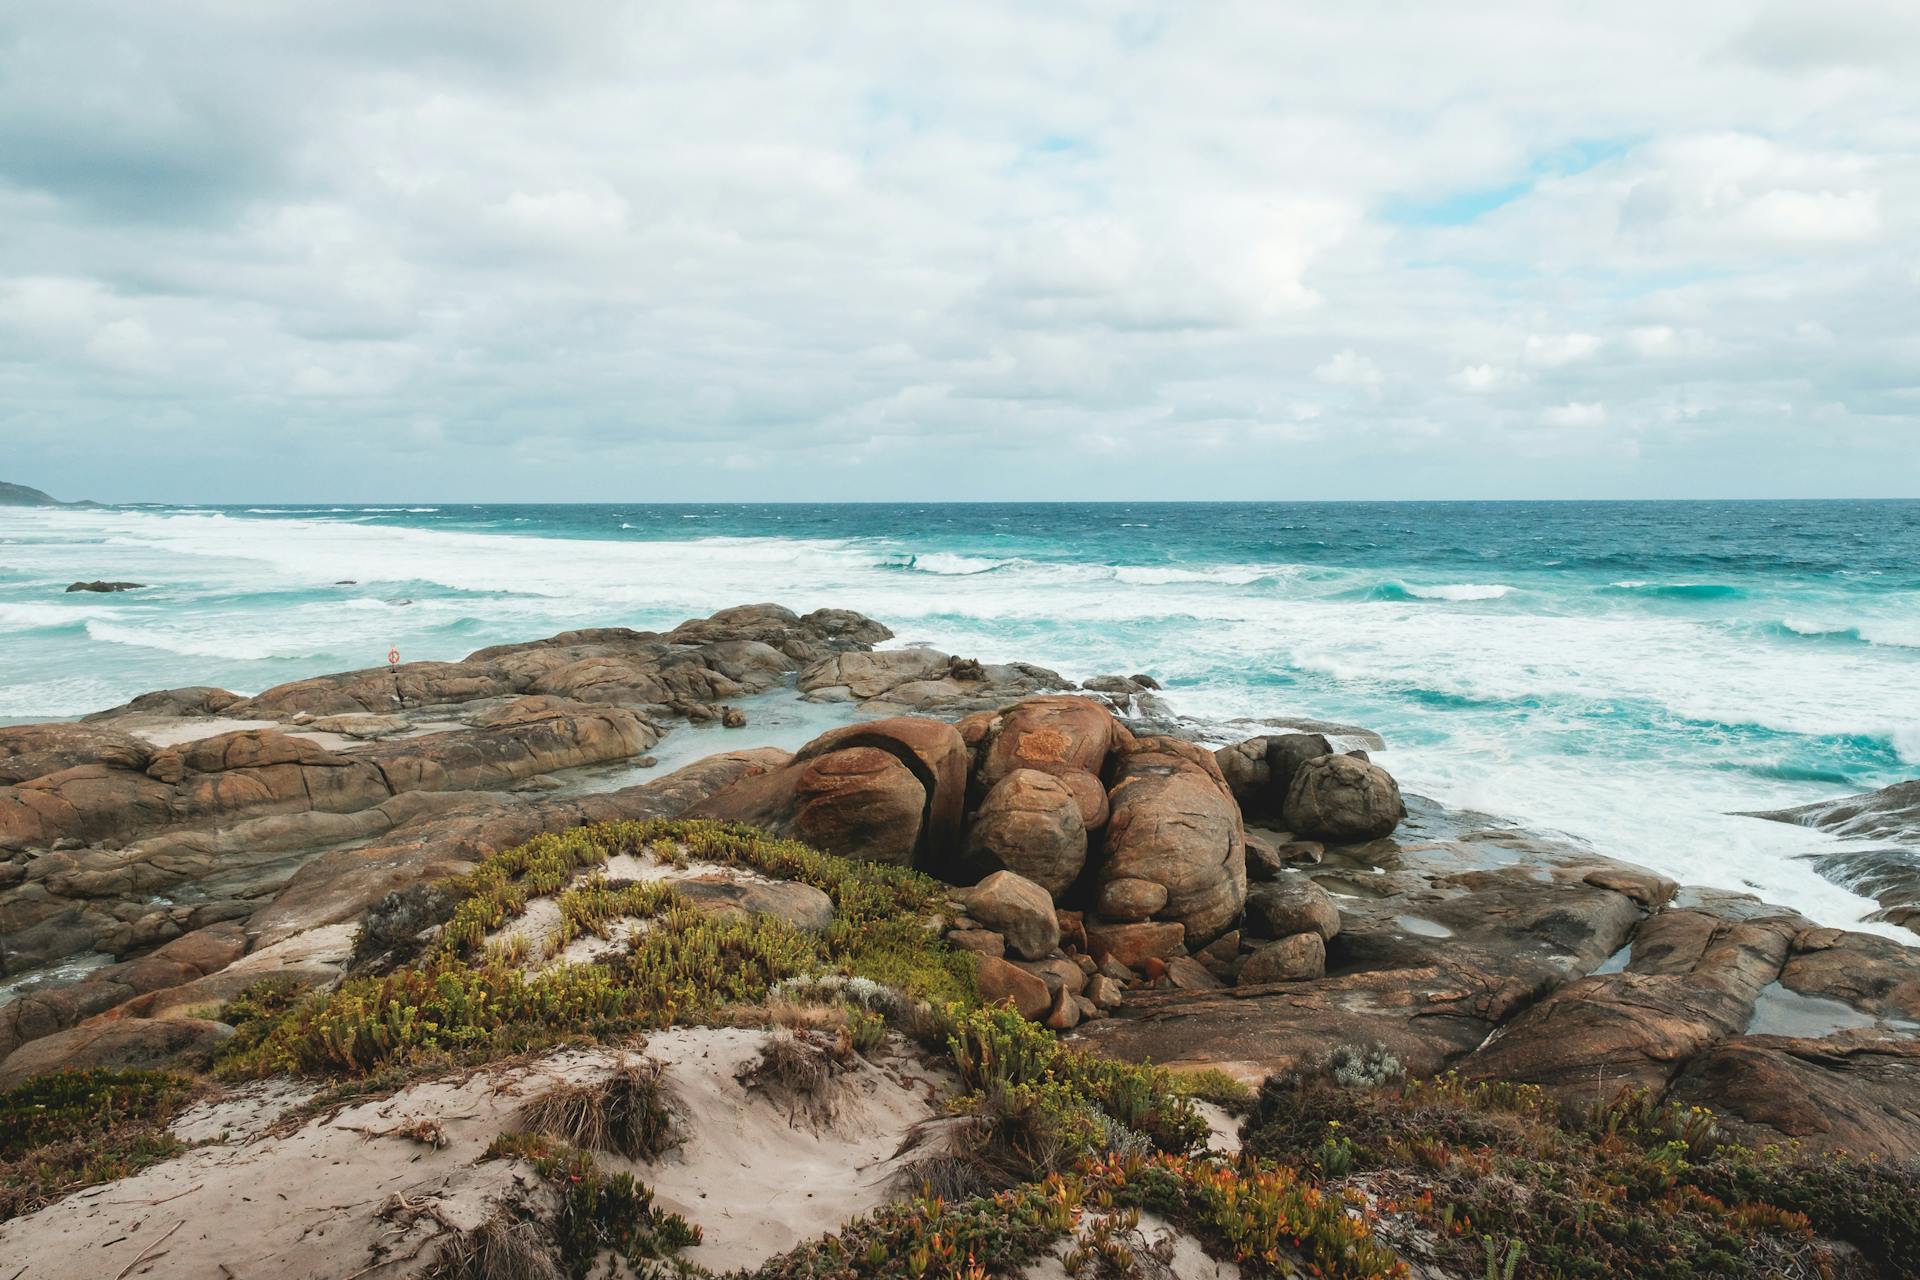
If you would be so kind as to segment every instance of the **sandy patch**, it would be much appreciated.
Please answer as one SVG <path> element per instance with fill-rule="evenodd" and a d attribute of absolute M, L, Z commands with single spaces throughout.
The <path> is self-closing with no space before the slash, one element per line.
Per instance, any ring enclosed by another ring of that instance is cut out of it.
<path fill-rule="evenodd" d="M 1208 1145 L 1211 1150 L 1230 1155 L 1241 1151 L 1240 1130 L 1240 1120 L 1219 1105 L 1196 1099 L 1194 1103 L 1195 1109 L 1207 1121 L 1210 1131 Z"/>
<path fill-rule="evenodd" d="M 283 1078 L 248 1085 L 196 1105 L 175 1123 L 181 1138 L 208 1144 L 134 1176 L 77 1194 L 34 1214 L 0 1224 L 0 1256 L 11 1263 L 4 1279 L 63 1280 L 97 1280 L 118 1275 L 246 1280 L 335 1280 L 350 1275 L 387 1280 L 424 1270 L 447 1230 L 477 1227 L 509 1196 L 536 1187 L 525 1165 L 481 1158 L 494 1136 L 513 1127 L 523 1101 L 555 1081 L 602 1077 L 631 1054 L 614 1048 L 562 1052 L 534 1063 L 426 1083 L 276 1133 L 274 1123 L 312 1095 L 311 1085 Z M 823 1128 L 795 1118 L 735 1077 L 758 1057 L 768 1031 L 701 1028 L 658 1033 L 644 1052 L 662 1061 L 686 1143 L 649 1166 L 599 1154 L 603 1167 L 627 1169 L 655 1188 L 660 1203 L 703 1227 L 706 1241 L 688 1256 L 715 1270 L 752 1265 L 874 1209 L 886 1200 L 896 1154 L 913 1125 L 933 1115 L 951 1083 L 904 1053 L 879 1066 L 862 1061 L 844 1075 L 836 1117 Z M 438 1134 L 438 1146 L 407 1137 L 407 1129 Z"/>
<path fill-rule="evenodd" d="M 143 1257 L 129 1274 L 152 1279 L 230 1277 L 234 1280 L 335 1280 L 347 1275 L 388 1278 L 421 1271 L 448 1225 L 462 1229 L 478 1225 L 526 1172 L 508 1161 L 479 1161 L 489 1142 L 508 1126 L 523 1097 L 556 1077 L 609 1070 L 619 1054 L 609 1050 L 557 1055 L 534 1065 L 425 1084 L 303 1124 L 289 1134 L 264 1133 L 303 1086 L 285 1080 L 238 1091 L 188 1112 L 181 1120 L 193 1134 L 228 1136 L 128 1178 L 78 1193 L 37 1213 L 0 1224 L 0 1256 L 25 1267 L 19 1280 L 96 1280 L 116 1276 Z M 422 1120 L 437 1125 L 445 1145 L 436 1148 L 400 1134 L 400 1128 Z"/>
<path fill-rule="evenodd" d="M 652 1165 L 634 1167 L 636 1175 L 653 1187 L 658 1202 L 701 1226 L 705 1240 L 686 1257 L 716 1271 L 755 1266 L 770 1257 L 830 1231 L 886 1203 L 899 1149 L 915 1125 L 933 1116 L 950 1085 L 914 1058 L 895 1056 L 882 1067 L 863 1062 L 842 1078 L 843 1090 L 833 1123 L 821 1129 L 741 1085 L 735 1074 L 756 1061 L 768 1034 L 760 1030 L 694 1029 L 653 1037 L 646 1053 L 668 1063 L 666 1081 L 683 1111 L 688 1142 Z"/>

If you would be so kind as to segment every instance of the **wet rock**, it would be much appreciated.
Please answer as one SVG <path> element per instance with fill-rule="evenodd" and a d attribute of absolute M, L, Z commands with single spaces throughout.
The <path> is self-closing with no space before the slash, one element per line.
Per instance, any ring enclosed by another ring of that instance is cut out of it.
<path fill-rule="evenodd" d="M 1406 812 L 1396 783 L 1384 770 L 1350 756 L 1324 755 L 1302 762 L 1293 776 L 1282 811 L 1286 822 L 1297 833 L 1329 843 L 1348 844 L 1389 836 Z"/>
<path fill-rule="evenodd" d="M 746 727 L 748 723 L 747 715 L 736 707 L 724 707 L 722 711 L 721 720 L 723 727 L 730 729 L 737 729 Z"/>
<path fill-rule="evenodd" d="M 86 592 L 91 593 L 116 593 L 144 588 L 145 584 L 122 581 L 93 580 L 95 581 L 76 581 L 64 589 L 66 593 Z"/>
<path fill-rule="evenodd" d="M 1015 769 L 993 785 L 972 821 L 967 848 L 969 862 L 985 870 L 1000 868 L 1014 871 L 1057 896 L 1074 884 L 1086 862 L 1088 841 L 1080 806 L 1072 791 L 1056 777 L 1033 769 Z"/>
<path fill-rule="evenodd" d="M 1466 1061 L 1461 1070 L 1472 1078 L 1512 1080 L 1539 1084 L 1558 1096 L 1591 1100 L 1596 1091 L 1608 1097 L 1626 1085 L 1660 1091 L 1689 1058 L 1745 1030 L 1760 991 L 1777 977 L 1803 921 L 1788 914 L 1740 921 L 1700 910 L 1670 909 L 1650 919 L 1635 938 L 1627 971 L 1593 975 L 1569 983 L 1523 1013 Z"/>
<path fill-rule="evenodd" d="M 1040 886 L 1012 872 L 1000 871 L 988 876 L 977 885 L 960 895 L 968 914 L 1005 937 L 1008 948 L 1017 956 L 1031 960 L 1043 959 L 1059 946 L 1060 933 L 1051 896 Z"/>
<path fill-rule="evenodd" d="M 1920 1095 L 1920 1040 L 1853 1033 L 1817 1040 L 1764 1036 L 1740 1037 L 1718 1044 L 1690 1059 L 1671 1089 L 1675 1101 L 1711 1108 L 1720 1127 L 1734 1137 L 1760 1146 L 1790 1138 L 1807 1150 L 1876 1155 L 1897 1160 L 1920 1158 L 1920 1116 L 1913 1103 Z"/>
<path fill-rule="evenodd" d="M 1276 846 L 1266 837 L 1251 830 L 1244 832 L 1245 854 L 1249 879 L 1253 881 L 1271 880 L 1283 870 L 1285 864 Z"/>

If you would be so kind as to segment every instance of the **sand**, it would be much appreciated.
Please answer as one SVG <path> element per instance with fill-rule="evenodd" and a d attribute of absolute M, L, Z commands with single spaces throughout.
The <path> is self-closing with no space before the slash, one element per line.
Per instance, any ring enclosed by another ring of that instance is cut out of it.
<path fill-rule="evenodd" d="M 283 1079 L 246 1086 L 192 1107 L 175 1125 L 179 1137 L 207 1144 L 126 1179 L 80 1192 L 43 1210 L 0 1225 L 0 1257 L 16 1280 L 106 1280 L 120 1275 L 201 1280 L 339 1280 L 350 1275 L 388 1280 L 422 1271 L 448 1232 L 476 1227 L 505 1199 L 544 1194 L 525 1165 L 481 1158 L 494 1136 L 510 1128 L 524 1100 L 555 1080 L 595 1079 L 631 1055 L 625 1050 L 593 1048 L 412 1086 L 393 1095 L 290 1126 L 282 1118 L 311 1095 L 311 1086 Z M 703 1227 L 706 1240 L 689 1256 L 714 1270 L 751 1265 L 873 1209 L 886 1199 L 896 1153 L 914 1126 L 934 1114 L 950 1082 L 902 1051 L 879 1066 L 862 1061 L 844 1077 L 836 1118 L 824 1127 L 796 1117 L 735 1079 L 757 1057 L 769 1031 L 696 1028 L 657 1033 L 644 1052 L 667 1063 L 667 1080 L 687 1142 L 657 1162 L 643 1166 L 602 1154 L 604 1168 L 629 1170 L 654 1187 L 660 1203 Z M 437 1147 L 402 1132 L 425 1125 L 439 1137 Z"/>

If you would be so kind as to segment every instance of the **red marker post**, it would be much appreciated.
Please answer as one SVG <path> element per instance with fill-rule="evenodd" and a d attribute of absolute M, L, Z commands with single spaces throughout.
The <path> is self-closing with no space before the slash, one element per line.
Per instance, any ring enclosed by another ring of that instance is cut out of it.
<path fill-rule="evenodd" d="M 400 654 L 396 647 L 390 647 L 387 656 L 387 660 L 390 666 L 390 670 L 396 670 L 400 659 Z"/>

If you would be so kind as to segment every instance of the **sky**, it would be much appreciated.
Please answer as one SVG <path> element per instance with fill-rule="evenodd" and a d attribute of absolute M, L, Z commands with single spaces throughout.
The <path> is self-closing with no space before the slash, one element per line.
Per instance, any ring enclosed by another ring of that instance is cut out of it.
<path fill-rule="evenodd" d="M 108 501 L 1551 498 L 1555 497 L 1920 496 L 1920 4 L 1858 1 L 1621 3 L 790 4 L 311 0 L 10 0 L 0 8 L 0 478 Z"/>

